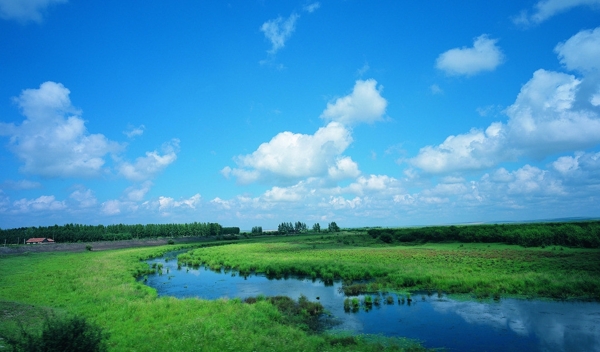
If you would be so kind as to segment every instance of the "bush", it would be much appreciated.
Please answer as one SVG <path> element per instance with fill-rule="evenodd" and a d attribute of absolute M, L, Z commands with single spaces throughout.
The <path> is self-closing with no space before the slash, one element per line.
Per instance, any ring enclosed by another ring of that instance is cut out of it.
<path fill-rule="evenodd" d="M 55 352 L 69 351 L 76 352 L 80 351 L 91 352 L 107 351 L 107 347 L 104 341 L 109 337 L 101 328 L 88 322 L 84 318 L 75 316 L 62 319 L 54 317 L 51 318 L 47 317 L 41 335 L 34 334 L 26 331 L 22 328 L 20 336 L 16 337 L 4 337 L 7 343 L 12 346 L 14 351 L 41 352 Z"/>
<path fill-rule="evenodd" d="M 92 251 L 92 246 L 90 245 L 86 245 L 86 247 L 85 247 L 87 251 Z"/>

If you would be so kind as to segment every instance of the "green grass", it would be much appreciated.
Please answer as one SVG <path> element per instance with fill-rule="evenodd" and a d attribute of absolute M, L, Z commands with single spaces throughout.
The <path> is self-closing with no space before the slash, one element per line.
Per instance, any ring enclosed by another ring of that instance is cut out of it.
<path fill-rule="evenodd" d="M 196 249 L 179 257 L 180 262 L 193 265 L 205 264 L 212 268 L 234 268 L 244 273 L 261 272 L 274 277 L 297 274 L 321 278 L 325 281 L 340 279 L 347 281 L 371 280 L 364 291 L 394 290 L 399 291 L 417 290 L 442 291 L 449 293 L 469 293 L 478 297 L 523 296 L 566 299 L 573 298 L 600 300 L 600 250 L 557 247 L 531 248 L 503 244 L 453 243 L 412 243 L 408 246 L 390 246 L 362 234 L 343 233 L 338 235 L 307 236 L 267 239 L 229 246 Z"/>
<path fill-rule="evenodd" d="M 278 308 L 266 300 L 249 305 L 236 299 L 221 299 L 212 301 L 197 299 L 158 298 L 154 290 L 136 281 L 135 277 L 148 271 L 148 265 L 141 260 L 173 249 L 173 245 L 156 248 L 140 248 L 123 250 L 76 253 L 43 253 L 0 257 L 0 301 L 5 312 L 0 327 L 14 330 L 20 321 L 25 327 L 31 322 L 36 323 L 28 329 L 38 329 L 42 322 L 41 312 L 48 310 L 83 316 L 109 333 L 108 347 L 112 351 L 346 351 L 349 345 L 356 351 L 375 351 L 387 346 L 389 350 L 399 350 L 398 345 L 410 350 L 422 350 L 419 346 L 401 339 L 387 339 L 372 341 L 365 337 L 338 337 L 311 333 L 293 324 L 289 324 Z"/>

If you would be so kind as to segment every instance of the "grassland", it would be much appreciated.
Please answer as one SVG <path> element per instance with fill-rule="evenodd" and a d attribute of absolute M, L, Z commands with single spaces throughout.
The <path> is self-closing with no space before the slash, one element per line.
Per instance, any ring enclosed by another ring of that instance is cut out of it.
<path fill-rule="evenodd" d="M 316 351 L 370 351 L 386 349 L 397 350 L 396 346 L 417 350 L 422 348 L 404 340 L 353 338 L 315 334 L 290 321 L 268 300 L 259 300 L 253 304 L 247 304 L 237 299 L 223 299 L 212 301 L 193 299 L 158 298 L 156 291 L 135 280 L 150 269 L 143 259 L 159 255 L 176 246 L 164 246 L 78 253 L 51 252 L 0 256 L 0 331 L 14 333 L 20 323 L 30 329 L 40 329 L 42 317 L 50 311 L 58 315 L 79 315 L 100 326 L 111 335 L 107 344 L 112 351 Z M 389 244 L 360 231 L 312 235 L 267 237 L 239 241 L 227 244 L 223 242 L 197 244 L 203 246 L 179 257 L 180 262 L 189 265 L 205 264 L 215 268 L 225 267 L 239 270 L 243 273 L 262 272 L 275 278 L 293 274 L 307 275 L 327 281 L 343 279 L 348 287 L 357 282 L 367 283 L 362 290 L 424 290 L 471 294 L 479 297 L 517 295 L 565 299 L 572 298 L 600 299 L 600 250 L 562 247 L 528 248 L 503 244 L 459 243 L 427 243 Z"/>
<path fill-rule="evenodd" d="M 223 267 L 236 269 L 242 273 L 261 272 L 273 277 L 295 274 L 310 276 L 327 280 L 343 279 L 348 283 L 369 279 L 367 290 L 376 291 L 383 289 L 399 291 L 416 290 L 442 291 L 448 293 L 467 293 L 479 297 L 521 296 L 566 299 L 570 298 L 600 300 L 600 250 L 555 246 L 534 248 L 503 244 L 473 243 L 411 243 L 407 245 L 390 245 L 360 232 L 345 232 L 318 236 L 290 236 L 285 239 L 278 238 L 257 240 L 253 242 L 215 248 L 201 248 L 179 256 L 180 262 L 190 265 L 205 264 L 213 268 Z"/>
<path fill-rule="evenodd" d="M 15 333 L 19 322 L 33 330 L 42 325 L 40 320 L 45 311 L 82 316 L 101 327 L 110 334 L 108 345 L 111 351 L 338 351 L 348 350 L 348 344 L 354 351 L 369 351 L 382 350 L 382 346 L 388 345 L 390 350 L 397 350 L 396 344 L 418 351 L 422 348 L 402 340 L 385 339 L 376 343 L 362 338 L 351 339 L 311 333 L 293 324 L 288 324 L 280 311 L 265 299 L 248 305 L 236 299 L 212 301 L 193 299 L 158 298 L 155 291 L 134 279 L 148 270 L 148 266 L 141 260 L 173 249 L 173 245 L 156 248 L 139 248 L 109 251 L 77 253 L 40 253 L 5 256 L 0 257 L 0 332 Z"/>

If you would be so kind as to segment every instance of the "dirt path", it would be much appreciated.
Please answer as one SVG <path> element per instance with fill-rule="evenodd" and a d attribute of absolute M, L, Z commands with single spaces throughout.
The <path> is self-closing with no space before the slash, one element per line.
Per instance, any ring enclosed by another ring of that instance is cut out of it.
<path fill-rule="evenodd" d="M 166 245 L 170 239 L 176 244 L 182 244 L 207 241 L 216 240 L 212 237 L 184 237 L 180 238 L 176 238 L 133 240 L 111 241 L 80 243 L 67 243 L 45 244 L 23 245 L 17 246 L 13 245 L 5 247 L 0 246 L 0 255 L 19 254 L 30 252 L 82 252 L 86 251 L 86 246 L 90 245 L 94 251 L 129 248 Z"/>

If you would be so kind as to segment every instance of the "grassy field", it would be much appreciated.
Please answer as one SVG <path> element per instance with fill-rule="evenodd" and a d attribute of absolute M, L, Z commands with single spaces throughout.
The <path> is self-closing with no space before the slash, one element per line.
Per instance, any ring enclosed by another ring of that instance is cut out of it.
<path fill-rule="evenodd" d="M 374 351 L 388 345 L 388 350 L 396 350 L 395 344 L 414 351 L 422 348 L 404 340 L 337 337 L 313 333 L 292 323 L 269 300 L 260 300 L 253 304 L 246 304 L 237 299 L 204 300 L 192 299 L 158 298 L 155 291 L 134 279 L 150 269 L 143 260 L 173 250 L 176 246 L 163 246 L 77 253 L 36 253 L 0 256 L 0 332 L 17 333 L 19 324 L 35 330 L 42 326 L 43 317 L 50 312 L 57 315 L 78 315 L 86 318 L 109 333 L 108 347 L 114 351 L 356 351 Z M 348 288 L 353 281 L 368 279 L 366 290 L 392 290 L 403 291 L 419 289 L 452 293 L 469 293 L 478 297 L 520 295 L 553 298 L 586 298 L 600 300 L 600 250 L 557 247 L 529 248 L 499 244 L 467 244 L 453 243 L 388 245 L 361 232 L 344 232 L 335 234 L 271 237 L 241 241 L 231 244 L 198 248 L 179 257 L 180 262 L 190 265 L 205 263 L 209 266 L 235 268 L 244 273 L 263 272 L 276 278 L 291 274 L 302 274 L 325 280 L 344 279 Z"/>
<path fill-rule="evenodd" d="M 249 243 L 213 248 L 201 248 L 179 256 L 180 262 L 190 265 L 206 264 L 212 268 L 227 267 L 246 272 L 261 272 L 274 277 L 279 277 L 289 274 L 298 274 L 321 278 L 327 280 L 342 279 L 348 282 L 369 279 L 368 290 L 375 291 L 383 289 L 400 291 L 419 290 L 442 291 L 448 293 L 470 293 L 477 297 L 523 296 L 565 299 L 571 298 L 600 300 L 600 250 L 561 247 L 527 248 L 513 245 L 470 243 L 412 243 L 402 246 L 385 244 L 359 231 L 317 236 L 291 236 L 283 238 L 262 239 Z"/>
<path fill-rule="evenodd" d="M 211 301 L 195 299 L 158 298 L 154 290 L 136 281 L 136 277 L 148 270 L 148 265 L 141 260 L 173 249 L 173 245 L 161 247 L 78 253 L 40 253 L 0 257 L 0 331 L 7 333 L 16 333 L 19 322 L 31 330 L 42 326 L 42 318 L 49 310 L 61 316 L 68 314 L 82 316 L 101 327 L 110 334 L 108 345 L 110 350 L 117 351 L 339 351 L 351 349 L 357 351 L 376 351 L 388 344 L 390 350 L 399 350 L 394 344 L 407 347 L 411 350 L 422 350 L 419 346 L 403 340 L 387 339 L 375 342 L 361 338 L 353 339 L 310 333 L 297 326 L 288 324 L 280 311 L 266 300 L 247 305 L 236 299 Z"/>

